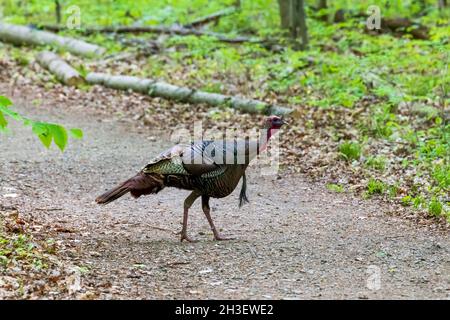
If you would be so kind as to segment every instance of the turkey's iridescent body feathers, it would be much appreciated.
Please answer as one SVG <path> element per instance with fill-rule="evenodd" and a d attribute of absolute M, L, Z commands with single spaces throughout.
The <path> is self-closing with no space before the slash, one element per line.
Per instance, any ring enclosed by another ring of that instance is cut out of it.
<path fill-rule="evenodd" d="M 142 169 L 142 173 L 148 175 L 157 174 L 161 174 L 165 176 L 165 186 L 197 191 L 201 194 L 216 198 L 220 198 L 228 196 L 236 187 L 244 173 L 248 163 L 227 163 L 217 164 L 214 159 L 216 152 L 224 154 L 224 161 L 228 149 L 221 146 L 222 141 L 203 141 L 185 145 L 177 145 L 162 153 Z M 233 154 L 237 155 L 240 150 L 232 150 Z M 233 146 L 236 144 L 232 142 Z"/>

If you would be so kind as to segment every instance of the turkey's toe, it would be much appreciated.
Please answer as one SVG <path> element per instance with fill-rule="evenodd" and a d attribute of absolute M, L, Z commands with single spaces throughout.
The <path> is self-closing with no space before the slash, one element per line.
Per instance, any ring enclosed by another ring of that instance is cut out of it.
<path fill-rule="evenodd" d="M 192 242 L 191 243 L 199 241 L 197 240 L 196 240 L 190 237 L 186 234 L 181 234 L 180 242 L 184 242 L 182 241 L 185 240 L 188 242 Z"/>
<path fill-rule="evenodd" d="M 237 238 L 231 237 L 225 237 L 219 234 L 214 236 L 214 240 L 219 241 L 223 241 L 234 240 Z"/>

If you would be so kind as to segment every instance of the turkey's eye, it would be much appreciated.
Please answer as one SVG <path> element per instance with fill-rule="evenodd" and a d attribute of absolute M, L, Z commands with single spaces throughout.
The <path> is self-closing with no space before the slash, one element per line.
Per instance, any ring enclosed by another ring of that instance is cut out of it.
<path fill-rule="evenodd" d="M 273 119 L 272 123 L 274 124 L 272 125 L 278 126 L 282 126 L 283 124 L 283 120 L 280 118 L 276 118 L 274 119 Z"/>

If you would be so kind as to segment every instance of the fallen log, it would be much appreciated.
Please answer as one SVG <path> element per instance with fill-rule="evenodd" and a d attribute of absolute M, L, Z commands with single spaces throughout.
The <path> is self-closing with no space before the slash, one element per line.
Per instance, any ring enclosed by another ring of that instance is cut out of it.
<path fill-rule="evenodd" d="M 271 40 L 240 36 L 232 38 L 222 34 L 213 32 L 203 31 L 177 26 L 166 27 L 166 26 L 112 26 L 108 27 L 88 27 L 77 30 L 84 34 L 88 35 L 96 33 L 131 33 L 136 34 L 145 33 L 168 34 L 173 34 L 183 36 L 195 35 L 196 36 L 207 36 L 215 38 L 219 41 L 229 43 L 233 43 L 237 44 L 246 42 L 251 43 L 264 43 L 275 42 Z M 39 27 L 45 30 L 56 32 L 64 31 L 66 29 L 64 26 L 56 25 L 40 25 Z"/>
<path fill-rule="evenodd" d="M 99 46 L 82 41 L 71 38 L 59 36 L 52 33 L 38 30 L 25 26 L 13 25 L 0 22 L 0 41 L 6 42 L 19 45 L 49 45 L 53 47 L 60 48 L 76 55 L 85 56 L 101 56 L 105 51 L 105 49 Z"/>
<path fill-rule="evenodd" d="M 292 110 L 288 108 L 267 103 L 261 101 L 233 96 L 228 96 L 220 94 L 200 91 L 184 87 L 181 87 L 150 79 L 145 79 L 129 76 L 111 75 L 100 73 L 89 73 L 85 80 L 90 84 L 102 85 L 110 88 L 122 90 L 130 90 L 156 97 L 160 97 L 165 99 L 188 103 L 199 104 L 207 104 L 213 106 L 227 106 L 243 112 L 251 113 L 270 114 L 284 115 L 290 113 Z"/>
<path fill-rule="evenodd" d="M 84 83 L 83 77 L 74 69 L 57 55 L 52 52 L 44 51 L 39 53 L 36 57 L 37 62 L 43 67 L 48 70 L 56 76 L 58 80 L 67 85 L 72 86 L 76 86 Z"/>
<path fill-rule="evenodd" d="M 414 22 L 407 18 L 381 18 L 381 27 L 384 29 L 388 29 L 394 32 L 408 33 L 412 35 L 412 37 L 416 39 L 427 40 L 429 39 L 429 29 L 425 26 Z"/>
<path fill-rule="evenodd" d="M 396 17 L 398 18 L 381 18 L 381 29 L 377 30 L 370 30 L 365 27 L 365 32 L 370 34 L 389 33 L 397 33 L 402 35 L 406 34 L 410 34 L 414 39 L 427 40 L 429 39 L 429 28 L 419 23 L 413 21 L 408 18 Z M 367 19 L 367 15 L 363 12 L 357 12 L 341 9 L 340 9 L 335 12 L 333 22 L 338 23 L 345 22 L 348 18 L 357 19 Z"/>
<path fill-rule="evenodd" d="M 202 26 L 206 24 L 214 21 L 216 22 L 221 18 L 232 14 L 236 12 L 236 8 L 235 7 L 231 7 L 216 12 L 210 15 L 199 18 L 195 20 L 190 23 L 184 25 L 185 28 L 194 28 Z"/>

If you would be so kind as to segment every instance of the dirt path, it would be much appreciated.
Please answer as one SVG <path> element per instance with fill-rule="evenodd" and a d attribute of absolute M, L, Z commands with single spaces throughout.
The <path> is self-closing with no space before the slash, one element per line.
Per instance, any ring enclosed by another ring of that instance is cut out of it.
<path fill-rule="evenodd" d="M 224 234 L 236 236 L 238 240 L 227 242 L 214 242 L 198 202 L 194 205 L 190 220 L 190 234 L 201 241 L 193 244 L 179 242 L 179 236 L 174 234 L 181 228 L 182 204 L 187 192 L 171 189 L 163 190 L 160 194 L 135 200 L 125 197 L 106 207 L 97 206 L 93 200 L 102 191 L 135 173 L 153 155 L 172 143 L 159 132 L 138 132 L 131 123 L 122 123 L 112 120 L 101 121 L 98 116 L 74 111 L 57 115 L 51 110 L 35 109 L 21 105 L 20 109 L 43 118 L 82 128 L 86 132 L 84 141 L 73 141 L 64 155 L 55 150 L 45 151 L 29 133 L 29 129 L 13 126 L 14 136 L 0 136 L 0 198 L 3 203 L 19 206 L 22 215 L 49 224 L 56 224 L 74 232 L 59 232 L 58 238 L 66 248 L 61 254 L 65 260 L 84 269 L 81 292 L 88 292 L 93 298 L 226 298 L 264 299 L 269 298 L 436 298 L 445 299 L 450 297 L 450 235 L 427 226 L 419 226 L 410 220 L 385 214 L 386 210 L 374 201 L 363 201 L 346 194 L 331 193 L 321 186 L 308 183 L 299 176 L 288 176 L 281 179 L 271 176 L 258 176 L 254 171 L 249 174 L 249 196 L 252 203 L 238 210 L 237 192 L 225 199 L 213 201 L 213 218 Z M 11 188 L 21 196 L 17 198 L 1 198 Z M 377 286 L 376 273 L 380 271 L 380 290 L 370 290 L 367 285 Z"/>

